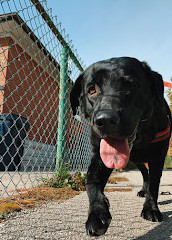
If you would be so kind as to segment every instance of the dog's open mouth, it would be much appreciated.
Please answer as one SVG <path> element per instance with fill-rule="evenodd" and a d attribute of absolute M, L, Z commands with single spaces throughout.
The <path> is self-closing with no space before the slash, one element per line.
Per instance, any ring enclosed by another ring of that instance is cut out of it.
<path fill-rule="evenodd" d="M 129 160 L 130 151 L 129 148 L 128 139 L 122 139 L 124 140 L 112 138 L 107 138 L 109 139 L 101 139 L 100 146 L 100 155 L 102 159 L 102 160 L 106 167 L 111 168 L 120 169 L 124 168 L 127 164 Z"/>

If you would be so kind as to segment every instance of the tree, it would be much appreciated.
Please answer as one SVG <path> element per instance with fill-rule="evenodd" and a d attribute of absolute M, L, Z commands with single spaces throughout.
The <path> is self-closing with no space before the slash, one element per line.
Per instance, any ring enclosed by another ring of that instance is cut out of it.
<path fill-rule="evenodd" d="M 167 91 L 166 91 L 169 102 L 168 103 L 172 114 L 172 89 L 170 88 L 168 88 Z M 169 145 L 169 149 L 167 154 L 168 156 L 172 156 L 172 137 L 171 137 Z M 172 78 L 170 79 L 171 81 L 172 83 Z"/>

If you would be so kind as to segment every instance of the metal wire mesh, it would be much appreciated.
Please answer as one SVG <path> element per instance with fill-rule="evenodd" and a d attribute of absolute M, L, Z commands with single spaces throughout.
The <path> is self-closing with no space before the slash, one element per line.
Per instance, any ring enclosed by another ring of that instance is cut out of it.
<path fill-rule="evenodd" d="M 88 165 L 90 152 L 88 139 L 89 129 L 88 123 L 79 116 L 72 117 L 69 100 L 69 94 L 72 85 L 82 69 L 83 64 L 72 44 L 61 25 L 57 20 L 57 17 L 53 17 L 51 11 L 47 6 L 46 1 L 41 2 L 34 0 L 21 0 L 17 1 L 13 0 L 0 0 L 1 9 L 0 14 L 0 187 L 1 197 L 13 195 L 17 189 L 26 188 L 37 185 L 41 177 L 50 176 L 55 173 L 57 164 L 61 160 L 69 163 L 71 171 L 85 171 Z M 61 84 L 62 80 L 63 56 L 62 52 L 65 47 L 67 56 L 65 75 L 66 77 L 65 83 L 65 87 Z M 59 144 L 62 140 L 63 156 L 59 155 Z"/>

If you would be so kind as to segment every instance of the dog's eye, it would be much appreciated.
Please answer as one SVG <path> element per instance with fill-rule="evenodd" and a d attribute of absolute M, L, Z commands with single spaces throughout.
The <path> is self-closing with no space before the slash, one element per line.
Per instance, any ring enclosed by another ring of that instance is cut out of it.
<path fill-rule="evenodd" d="M 128 90 L 123 90 L 122 92 L 126 95 L 127 95 L 131 92 Z"/>
<path fill-rule="evenodd" d="M 92 95 L 96 93 L 96 88 L 93 86 L 89 88 L 88 91 L 89 94 Z"/>

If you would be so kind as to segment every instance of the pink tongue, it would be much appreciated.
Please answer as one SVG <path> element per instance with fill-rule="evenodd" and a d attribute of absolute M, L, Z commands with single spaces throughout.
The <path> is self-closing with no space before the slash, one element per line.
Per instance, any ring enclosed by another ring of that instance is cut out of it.
<path fill-rule="evenodd" d="M 120 169 L 124 168 L 127 164 L 129 159 L 129 150 L 128 141 L 127 139 L 123 140 L 119 140 L 113 139 L 108 140 L 108 142 L 104 139 L 102 139 L 100 143 L 100 155 L 102 159 L 102 160 L 106 166 L 106 167 L 111 168 Z"/>

